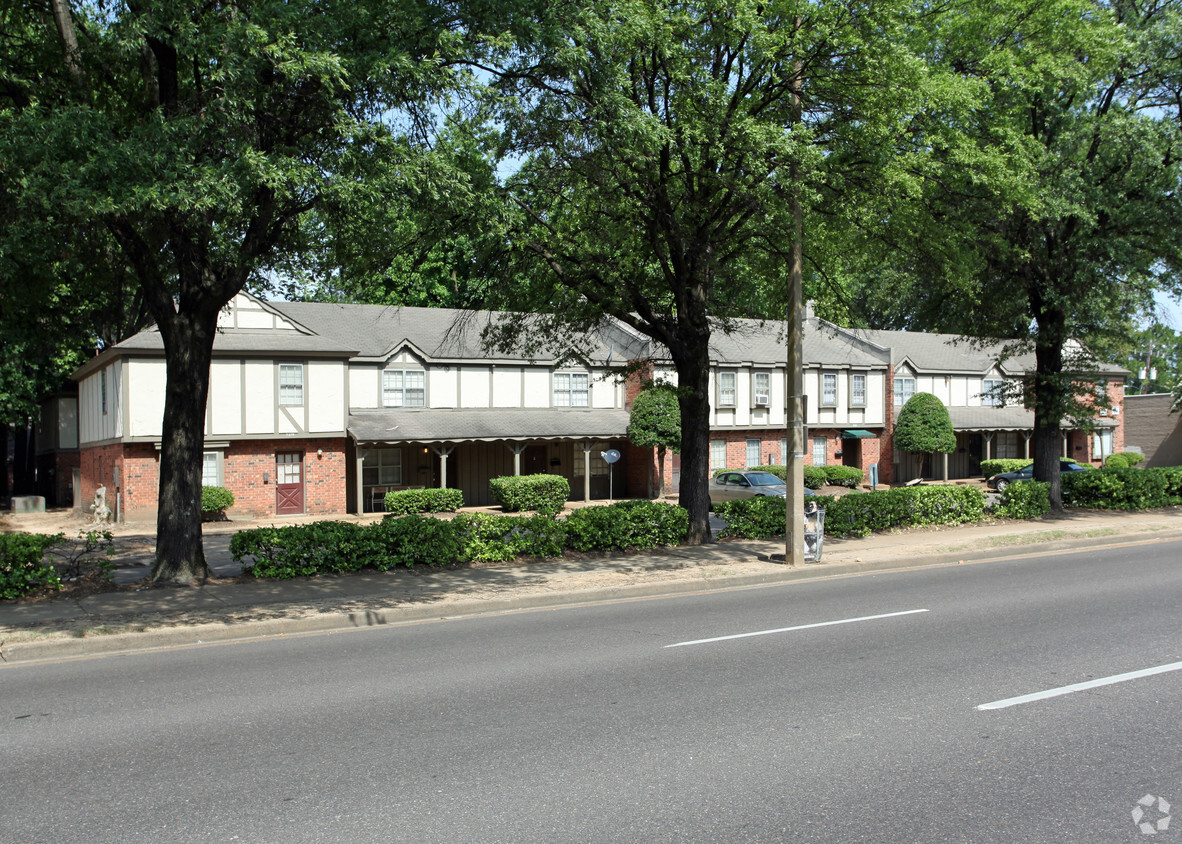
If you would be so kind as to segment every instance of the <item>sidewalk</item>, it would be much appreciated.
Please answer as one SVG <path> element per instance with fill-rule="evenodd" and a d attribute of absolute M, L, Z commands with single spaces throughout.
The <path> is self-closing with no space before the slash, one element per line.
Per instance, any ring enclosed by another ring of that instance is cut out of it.
<path fill-rule="evenodd" d="M 1182 508 L 1141 513 L 1075 511 L 1064 518 L 916 530 L 847 540 L 826 538 L 821 562 L 795 569 L 767 560 L 770 554 L 784 554 L 783 541 L 721 541 L 707 546 L 608 556 L 438 570 L 401 570 L 278 581 L 239 582 L 104 593 L 83 598 L 24 603 L 0 602 L 0 652 L 7 664 L 237 639 L 385 625 L 484 613 L 760 585 L 805 579 L 1048 553 L 1054 551 L 1182 538 Z M 121 582 L 138 582 L 151 564 L 152 536 L 124 533 L 118 573 Z M 216 572 L 229 573 L 235 566 L 228 553 L 229 536 L 245 525 L 235 524 L 229 532 L 208 525 L 205 541 L 207 559 Z"/>

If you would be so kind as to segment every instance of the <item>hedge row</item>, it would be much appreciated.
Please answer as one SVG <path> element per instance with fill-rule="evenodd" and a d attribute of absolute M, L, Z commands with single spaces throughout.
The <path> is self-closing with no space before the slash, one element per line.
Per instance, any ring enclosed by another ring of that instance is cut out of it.
<path fill-rule="evenodd" d="M 58 589 L 62 585 L 55 568 L 42 562 L 46 553 L 54 546 L 64 541 L 63 534 L 52 535 L 19 533 L 15 534 L 0 534 L 0 599 L 15 599 L 46 589 Z"/>
<path fill-rule="evenodd" d="M 866 536 L 873 532 L 896 528 L 943 524 L 959 524 L 980 520 L 984 513 L 985 497 L 981 491 L 973 486 L 934 486 L 906 487 L 863 493 L 850 493 L 840 497 L 821 496 L 811 499 L 826 510 L 824 529 L 827 536 Z M 716 513 L 729 524 L 722 535 L 750 538 L 767 538 L 784 535 L 786 505 L 784 499 L 765 497 L 726 502 L 714 505 Z"/>
<path fill-rule="evenodd" d="M 1137 452 L 1130 452 L 1126 451 L 1109 455 L 1104 462 L 1104 468 L 1128 468 L 1136 466 L 1144 461 L 1144 455 Z"/>
<path fill-rule="evenodd" d="M 1104 468 L 1095 471 L 1064 473 L 1062 477 L 1062 497 L 1064 506 L 1122 510 L 1142 510 L 1182 504 L 1182 467 L 1159 467 L 1150 469 Z"/>
<path fill-rule="evenodd" d="M 1031 480 L 1009 484 L 1000 494 L 1000 503 L 995 511 L 998 516 L 1015 519 L 1031 519 L 1043 517 L 1050 510 L 1049 495 L 1050 484 Z"/>
<path fill-rule="evenodd" d="M 533 511 L 543 515 L 553 515 L 561 511 L 570 496 L 570 483 L 565 477 L 549 474 L 520 475 L 495 478 L 490 481 L 490 490 L 493 500 L 500 505 L 505 512 Z"/>
<path fill-rule="evenodd" d="M 542 516 L 512 516 L 481 514 L 461 514 L 450 521 L 412 514 L 369 524 L 334 521 L 315 522 L 307 525 L 260 528 L 241 531 L 230 540 L 232 558 L 243 564 L 243 573 L 257 577 L 288 578 L 334 572 L 351 572 L 367 567 L 382 570 L 403 566 L 441 566 L 454 563 L 507 561 L 520 557 L 556 557 L 567 548 L 584 551 L 650 548 L 683 543 L 688 530 L 688 516 L 682 508 L 661 502 L 629 501 L 611 505 L 587 507 L 574 512 L 564 521 Z"/>
<path fill-rule="evenodd" d="M 1033 462 L 1031 459 L 1016 459 L 999 458 L 995 459 L 982 460 L 980 465 L 982 474 L 986 479 L 998 474 L 1018 471 Z"/>
<path fill-rule="evenodd" d="M 454 512 L 463 506 L 463 494 L 461 490 L 449 488 L 425 488 L 393 491 L 387 492 L 384 498 L 384 508 L 386 512 L 400 515 L 418 513 Z"/>

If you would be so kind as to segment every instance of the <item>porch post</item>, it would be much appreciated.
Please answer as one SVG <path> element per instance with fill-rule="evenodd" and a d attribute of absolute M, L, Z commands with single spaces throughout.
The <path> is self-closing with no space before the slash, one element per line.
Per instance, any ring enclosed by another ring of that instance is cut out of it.
<path fill-rule="evenodd" d="M 364 461 L 359 448 L 355 461 L 356 463 L 356 475 L 355 479 L 356 497 L 356 512 L 359 516 L 364 513 L 363 482 L 363 467 Z"/>
<path fill-rule="evenodd" d="M 949 478 L 949 455 L 946 451 L 943 455 L 943 478 L 944 482 L 947 482 Z"/>
<path fill-rule="evenodd" d="M 1066 459 L 1069 457 L 1069 433 L 1064 432 L 1061 436 L 1062 442 L 1062 457 Z"/>
<path fill-rule="evenodd" d="M 520 443 L 506 443 L 507 447 L 511 450 L 514 456 L 514 476 L 521 476 L 521 456 L 527 445 Z"/>
<path fill-rule="evenodd" d="M 439 488 L 447 488 L 446 480 L 447 474 L 447 460 L 449 455 L 455 450 L 455 446 L 437 446 L 434 451 L 440 456 L 441 460 L 440 481 Z"/>
<path fill-rule="evenodd" d="M 983 432 L 982 436 L 985 444 L 985 460 L 989 460 L 992 459 L 991 454 L 991 447 L 993 436 L 994 436 L 993 432 Z"/>
<path fill-rule="evenodd" d="M 591 485 L 590 481 L 591 473 L 590 465 L 592 446 L 591 442 L 583 442 L 584 462 L 584 502 L 591 502 Z"/>
<path fill-rule="evenodd" d="M 1024 439 L 1024 459 L 1030 459 L 1030 444 L 1032 436 L 1032 432 L 1023 431 L 1022 435 Z"/>

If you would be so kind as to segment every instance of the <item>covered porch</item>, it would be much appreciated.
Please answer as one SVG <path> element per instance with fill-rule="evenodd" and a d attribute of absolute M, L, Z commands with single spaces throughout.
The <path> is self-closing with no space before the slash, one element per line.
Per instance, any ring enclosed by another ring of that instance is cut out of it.
<path fill-rule="evenodd" d="M 628 495 L 625 459 L 609 467 L 602 454 L 612 448 L 625 453 L 628 412 L 614 409 L 563 410 L 416 410 L 394 409 L 350 414 L 348 428 L 350 439 L 349 512 L 381 512 L 387 491 L 413 488 L 444 487 L 462 490 L 465 506 L 492 505 L 489 481 L 497 477 L 547 473 L 565 477 L 571 484 L 571 500 L 591 501 Z"/>

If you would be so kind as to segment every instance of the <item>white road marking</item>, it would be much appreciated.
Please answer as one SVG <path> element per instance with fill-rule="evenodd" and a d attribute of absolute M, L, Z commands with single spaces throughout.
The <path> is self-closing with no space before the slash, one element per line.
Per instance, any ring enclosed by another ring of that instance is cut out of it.
<path fill-rule="evenodd" d="M 845 619 L 769 630 L 730 635 L 677 643 L 664 646 L 666 648 L 703 644 L 736 639 L 797 631 L 822 627 L 882 619 L 928 612 L 927 608 L 878 615 Z"/>
<path fill-rule="evenodd" d="M 1182 662 L 1173 663 L 1093 680 L 978 705 L 977 710 L 994 710 L 1095 688 L 1143 678 L 1173 671 L 1182 670 Z"/>

